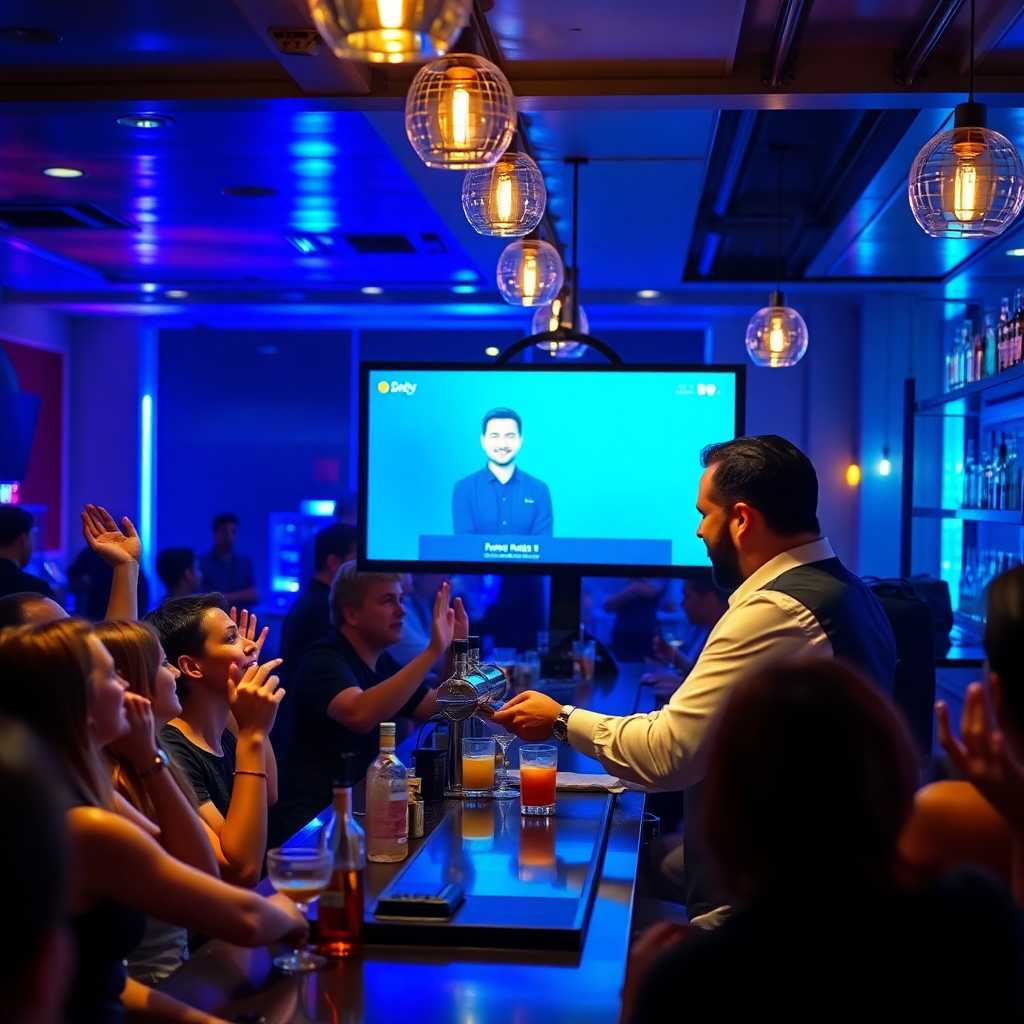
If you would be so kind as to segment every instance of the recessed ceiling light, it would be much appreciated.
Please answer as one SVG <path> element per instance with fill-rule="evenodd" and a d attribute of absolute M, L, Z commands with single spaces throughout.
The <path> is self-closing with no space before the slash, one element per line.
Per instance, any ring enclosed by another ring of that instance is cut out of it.
<path fill-rule="evenodd" d="M 155 293 L 158 289 L 158 285 L 155 283 L 148 282 L 140 284 L 140 289 L 145 293 L 150 294 Z"/>
<path fill-rule="evenodd" d="M 383 293 L 383 289 L 378 286 L 368 286 L 370 285 L 361 287 L 361 292 L 366 295 L 379 295 Z"/>
<path fill-rule="evenodd" d="M 43 174 L 50 177 L 67 179 L 83 177 L 84 173 L 81 169 L 66 167 L 49 167 L 43 169 Z"/>
<path fill-rule="evenodd" d="M 1006 256 L 1017 257 L 1024 257 L 1024 248 L 1014 248 L 1006 251 Z"/>
<path fill-rule="evenodd" d="M 189 294 L 188 291 L 181 289 L 170 289 L 164 292 L 165 297 L 172 299 L 183 299 L 187 298 Z"/>
<path fill-rule="evenodd" d="M 642 299 L 653 299 L 658 298 L 662 295 L 660 291 L 652 289 L 642 289 L 637 291 L 637 296 Z"/>
<path fill-rule="evenodd" d="M 485 350 L 485 355 L 492 357 L 497 357 L 500 353 L 500 349 L 495 346 L 488 346 Z"/>
<path fill-rule="evenodd" d="M 117 124 L 126 127 L 150 130 L 165 127 L 173 123 L 173 118 L 165 115 L 153 114 L 139 114 L 137 115 L 126 115 L 117 118 Z"/>
<path fill-rule="evenodd" d="M 452 287 L 452 292 L 456 294 L 472 294 L 478 291 L 477 285 L 468 284 L 459 284 Z"/>
<path fill-rule="evenodd" d="M 237 185 L 225 187 L 221 192 L 227 196 L 246 198 L 254 198 L 271 197 L 277 195 L 277 189 L 272 187 L 253 185 Z"/>

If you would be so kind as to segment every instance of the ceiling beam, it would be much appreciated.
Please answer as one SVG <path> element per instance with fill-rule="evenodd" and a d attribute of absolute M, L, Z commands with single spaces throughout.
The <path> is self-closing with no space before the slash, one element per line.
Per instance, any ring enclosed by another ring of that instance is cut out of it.
<path fill-rule="evenodd" d="M 897 82 L 906 86 L 915 84 L 929 59 L 963 5 L 964 0 L 935 0 L 917 29 L 909 46 L 896 57 L 895 74 Z"/>
<path fill-rule="evenodd" d="M 813 0 L 780 0 L 772 44 L 764 61 L 762 73 L 762 84 L 774 89 L 782 87 L 794 78 L 795 66 L 800 39 L 813 6 Z"/>

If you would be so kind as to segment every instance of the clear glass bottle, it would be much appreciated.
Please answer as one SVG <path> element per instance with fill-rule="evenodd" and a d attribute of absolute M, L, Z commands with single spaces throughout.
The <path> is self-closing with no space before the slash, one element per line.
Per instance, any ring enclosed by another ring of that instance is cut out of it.
<path fill-rule="evenodd" d="M 342 766 L 333 788 L 333 817 L 326 831 L 325 846 L 333 852 L 334 866 L 330 882 L 320 896 L 318 914 L 318 953 L 334 958 L 345 958 L 361 953 L 364 909 L 364 891 L 366 856 L 366 838 L 362 828 L 352 815 L 352 791 L 354 754 L 343 753 Z"/>
<path fill-rule="evenodd" d="M 1024 340 L 1024 290 L 1019 288 L 1015 290 L 1014 305 L 1014 313 L 1012 322 L 1011 339 L 1008 354 L 1007 366 L 1014 366 L 1021 362 L 1022 356 L 1022 340 Z"/>
<path fill-rule="evenodd" d="M 408 853 L 408 797 L 407 770 L 395 753 L 395 722 L 385 722 L 380 724 L 380 753 L 368 769 L 366 782 L 367 857 L 370 861 L 389 863 L 405 860 Z"/>
<path fill-rule="evenodd" d="M 1002 297 L 997 332 L 997 372 L 1004 370 L 1008 366 L 1007 357 L 1011 315 L 1008 297 Z"/>
<path fill-rule="evenodd" d="M 980 381 L 984 375 L 985 359 L 985 329 L 983 324 L 975 328 L 972 323 L 972 370 L 972 381 Z"/>
<path fill-rule="evenodd" d="M 997 371 L 997 344 L 996 331 L 991 313 L 986 313 L 984 320 L 984 350 L 982 375 L 988 377 L 993 376 Z"/>
<path fill-rule="evenodd" d="M 972 509 L 977 507 L 977 491 L 978 469 L 977 461 L 975 457 L 975 444 L 973 440 L 967 442 L 967 451 L 964 469 L 964 482 L 961 508 Z"/>

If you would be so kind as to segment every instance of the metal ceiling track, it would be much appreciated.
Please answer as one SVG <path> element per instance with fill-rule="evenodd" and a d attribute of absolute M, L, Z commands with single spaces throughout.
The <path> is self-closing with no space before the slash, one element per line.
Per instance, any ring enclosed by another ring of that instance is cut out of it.
<path fill-rule="evenodd" d="M 813 5 L 813 0 L 780 0 L 779 9 L 772 45 L 765 59 L 762 72 L 763 85 L 774 89 L 781 88 L 793 79 L 799 42 Z"/>
<path fill-rule="evenodd" d="M 914 85 L 922 72 L 925 65 L 963 5 L 964 0 L 936 0 L 917 32 L 910 46 L 897 57 L 895 72 L 896 81 L 907 86 Z"/>

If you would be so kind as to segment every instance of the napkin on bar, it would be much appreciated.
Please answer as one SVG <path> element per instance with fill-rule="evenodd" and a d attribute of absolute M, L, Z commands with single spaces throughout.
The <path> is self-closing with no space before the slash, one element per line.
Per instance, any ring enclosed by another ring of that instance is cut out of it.
<path fill-rule="evenodd" d="M 565 791 L 580 792 L 607 792 L 616 794 L 626 791 L 626 785 L 618 778 L 605 774 L 593 774 L 559 771 L 556 776 L 556 789 Z M 512 770 L 508 773 L 517 781 L 519 780 L 519 770 Z"/>

